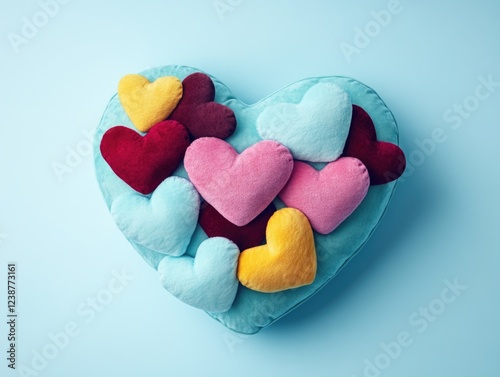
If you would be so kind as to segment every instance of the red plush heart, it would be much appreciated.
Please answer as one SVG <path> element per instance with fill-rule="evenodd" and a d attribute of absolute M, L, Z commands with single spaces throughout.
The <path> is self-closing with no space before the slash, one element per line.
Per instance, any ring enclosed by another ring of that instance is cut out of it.
<path fill-rule="evenodd" d="M 207 202 L 202 203 L 199 218 L 199 222 L 208 237 L 225 237 L 232 241 L 238 246 L 241 251 L 260 245 L 265 238 L 266 227 L 269 219 L 276 210 L 275 206 L 272 203 L 252 221 L 246 225 L 239 227 L 227 220 L 213 207 Z"/>
<path fill-rule="evenodd" d="M 159 123 L 152 127 L 148 133 L 144 136 L 129 128 L 122 126 L 113 127 L 106 131 L 101 141 L 100 148 L 102 156 L 117 176 L 119 177 L 135 190 L 143 194 L 148 194 L 154 191 L 159 184 L 173 173 L 180 163 L 189 144 L 189 136 L 185 127 L 177 121 L 168 120 Z"/>
<path fill-rule="evenodd" d="M 214 102 L 215 92 L 215 88 L 213 83 L 209 76 L 198 72 L 187 76 L 183 81 L 183 96 L 176 108 L 169 117 L 169 119 L 178 121 L 186 127 L 190 135 L 192 140 L 203 137 L 214 137 L 222 139 L 229 137 L 234 132 L 236 125 L 236 119 L 233 111 L 228 107 L 218 103 Z"/>
<path fill-rule="evenodd" d="M 406 165 L 406 161 L 404 153 L 397 145 L 390 143 L 377 140 L 376 132 L 374 124 L 372 120 L 365 110 L 358 106 L 353 105 L 353 111 L 349 134 L 344 149 L 344 156 L 353 157 L 357 158 L 366 166 L 369 173 L 371 185 L 378 185 L 387 183 L 399 178 L 404 172 Z"/>

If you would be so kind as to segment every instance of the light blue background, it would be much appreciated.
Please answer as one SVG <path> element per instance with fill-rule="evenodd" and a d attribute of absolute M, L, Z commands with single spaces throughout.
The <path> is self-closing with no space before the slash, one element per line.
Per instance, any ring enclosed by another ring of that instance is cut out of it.
<path fill-rule="evenodd" d="M 498 376 L 500 344 L 499 238 L 498 158 L 500 86 L 456 129 L 442 118 L 445 111 L 475 94 L 479 76 L 500 81 L 498 2 L 400 0 L 402 10 L 349 62 L 340 49 L 341 42 L 353 44 L 356 26 L 363 29 L 374 18 L 370 12 L 387 9 L 388 1 L 243 1 L 219 18 L 211 0 L 185 1 L 72 1 L 68 3 L 16 53 L 8 41 L 8 33 L 20 33 L 24 17 L 31 19 L 40 8 L 36 1 L 3 2 L 0 17 L 1 134 L 0 141 L 0 317 L 6 312 L 6 262 L 18 262 L 18 363 L 31 368 L 33 353 L 50 343 L 49 334 L 61 332 L 69 321 L 77 323 L 81 332 L 37 375 L 42 376 L 283 376 L 364 376 L 366 360 L 373 362 L 383 351 L 380 344 L 394 341 L 401 332 L 408 331 L 412 340 L 379 376 Z M 85 145 L 84 131 L 94 129 L 121 76 L 166 63 L 196 66 L 221 79 L 242 101 L 253 102 L 290 83 L 310 76 L 343 75 L 354 77 L 377 90 L 399 121 L 402 148 L 419 163 L 400 184 L 384 220 L 362 252 L 322 291 L 292 313 L 259 334 L 249 337 L 236 336 L 204 313 L 180 303 L 160 287 L 157 273 L 144 263 L 112 223 L 95 181 L 90 153 L 59 181 L 52 168 L 54 162 L 64 163 L 68 148 Z M 412 313 L 440 298 L 446 279 L 468 286 L 422 333 L 408 321 Z M 89 323 L 76 311 L 90 297 L 95 297 L 123 267 L 135 278 Z M 417 141 L 429 138 L 440 127 L 448 138 L 427 155 L 419 154 Z M 7 326 L 1 318 L 0 351 L 6 351 Z M 0 359 L 1 376 L 20 375 L 7 369 L 4 357 Z"/>

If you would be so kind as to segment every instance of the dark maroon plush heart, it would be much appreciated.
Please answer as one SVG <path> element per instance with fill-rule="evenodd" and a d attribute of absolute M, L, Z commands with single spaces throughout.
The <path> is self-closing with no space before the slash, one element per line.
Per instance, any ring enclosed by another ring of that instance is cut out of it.
<path fill-rule="evenodd" d="M 135 190 L 143 194 L 148 194 L 154 191 L 159 184 L 173 173 L 180 163 L 189 144 L 189 136 L 185 127 L 177 121 L 168 120 L 159 123 L 152 127 L 148 133 L 144 136 L 129 128 L 122 126 L 112 127 L 104 133 L 100 146 L 101 154 L 115 174 Z"/>
<path fill-rule="evenodd" d="M 233 134 L 236 126 L 236 119 L 233 111 L 228 107 L 213 101 L 215 96 L 215 87 L 210 77 L 205 74 L 197 72 L 187 76 L 183 81 L 183 95 L 179 103 L 170 116 L 169 119 L 178 121 L 186 127 L 190 135 L 192 140 L 203 137 L 214 137 L 223 139 L 228 137 Z"/>
<path fill-rule="evenodd" d="M 353 111 L 349 134 L 344 149 L 344 156 L 353 157 L 357 158 L 366 166 L 369 173 L 371 185 L 378 185 L 387 183 L 399 178 L 404 172 L 406 165 L 406 161 L 404 153 L 397 145 L 387 142 L 377 141 L 376 131 L 372 120 L 365 110 L 358 106 L 353 105 Z"/>
<path fill-rule="evenodd" d="M 208 237 L 225 237 L 232 241 L 238 246 L 241 251 L 260 245 L 265 238 L 266 227 L 269 219 L 276 210 L 275 206 L 272 203 L 252 221 L 246 225 L 239 227 L 227 220 L 213 207 L 207 202 L 202 203 L 199 218 L 199 222 Z"/>

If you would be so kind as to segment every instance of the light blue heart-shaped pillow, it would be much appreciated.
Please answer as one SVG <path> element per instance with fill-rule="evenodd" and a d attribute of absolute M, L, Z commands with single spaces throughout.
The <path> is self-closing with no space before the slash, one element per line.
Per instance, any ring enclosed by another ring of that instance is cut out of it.
<path fill-rule="evenodd" d="M 240 250 L 232 241 L 221 237 L 214 237 L 206 240 L 201 243 L 194 258 L 188 255 L 177 257 L 166 257 L 159 263 L 160 282 L 169 292 L 187 304 L 197 307 L 210 312 L 224 312 L 230 309 L 236 295 L 239 283 L 236 274 Z"/>
<path fill-rule="evenodd" d="M 236 99 L 220 81 L 212 77 L 216 92 L 215 101 L 229 107 L 234 111 L 237 121 L 236 132 L 226 140 L 239 152 L 262 140 L 262 134 L 269 138 L 292 144 L 290 148 L 300 157 L 310 161 L 326 161 L 339 153 L 343 147 L 342 142 L 327 145 L 314 135 L 307 139 L 312 143 L 320 142 L 323 159 L 309 155 L 314 146 L 297 144 L 283 131 L 278 120 L 273 130 L 266 131 L 264 121 L 274 118 L 289 120 L 281 115 L 291 109 L 299 119 L 307 120 L 307 112 L 302 107 L 315 102 L 317 98 L 314 87 L 335 95 L 340 100 L 335 124 L 341 125 L 349 115 L 348 103 L 362 107 L 371 117 L 375 125 L 378 140 L 398 144 L 398 130 L 393 115 L 376 93 L 370 88 L 351 78 L 331 76 L 302 80 L 280 90 L 254 104 L 248 105 Z M 208 314 L 233 330 L 248 334 L 255 333 L 271 324 L 313 295 L 334 277 L 360 250 L 379 223 L 395 189 L 396 180 L 387 184 L 371 186 L 366 197 L 353 213 L 332 233 L 325 235 L 314 233 L 318 263 L 316 277 L 312 284 L 275 293 L 264 293 L 251 290 L 239 284 L 235 298 L 229 310 L 215 313 L 209 310 Z M 132 201 L 134 191 L 116 176 L 101 155 L 99 146 L 104 133 L 113 126 L 122 125 L 133 128 L 132 123 L 125 113 L 116 94 L 109 103 L 95 134 L 94 145 L 94 158 L 96 175 L 108 209 L 112 209 L 117 200 L 121 201 L 128 196 Z M 148 247 L 136 237 L 132 226 L 125 235 L 140 255 L 155 269 L 172 257 Z M 141 73 L 151 81 L 164 76 L 174 76 L 182 80 L 190 74 L 201 71 L 183 66 L 166 66 L 148 70 Z M 198 223 L 189 242 L 186 255 L 179 258 L 195 257 L 197 250 L 208 237 Z M 180 270 L 185 271 L 189 281 L 193 276 L 194 260 L 186 260 Z M 176 285 L 162 277 L 162 282 L 182 296 L 183 292 Z M 188 178 L 182 165 L 175 171 L 174 176 Z M 304 133 L 303 124 L 290 124 L 294 132 Z M 225 309 L 228 303 L 223 301 L 214 305 L 215 309 Z M 278 198 L 273 201 L 277 208 L 283 208 L 283 203 Z M 139 217 L 145 217 L 149 211 L 138 209 Z M 135 201 L 119 205 L 133 209 Z M 323 101 L 327 114 L 333 105 Z M 200 247 L 204 255 L 208 246 L 215 246 L 210 243 Z M 199 284 L 204 280 L 191 279 L 192 286 Z M 119 213 L 114 212 L 115 220 L 120 223 Z M 334 126 L 334 132 L 347 132 Z M 321 168 L 326 164 L 316 163 L 314 167 Z M 161 270 L 164 274 L 167 269 L 162 265 Z M 349 101 L 342 94 L 347 93 Z M 228 287 L 232 284 L 225 282 Z"/>
<path fill-rule="evenodd" d="M 159 253 L 176 257 L 184 254 L 188 247 L 197 224 L 200 205 L 200 198 L 195 188 L 188 180 L 178 177 L 169 177 L 163 181 L 149 197 L 140 194 L 134 191 L 128 192 L 118 197 L 112 203 L 110 212 L 118 227 L 127 238 L 132 241 Z"/>
<path fill-rule="evenodd" d="M 342 153 L 348 135 L 352 112 L 352 105 L 349 95 L 337 85 L 330 83 L 320 83 L 309 89 L 298 104 L 285 102 L 272 105 L 264 109 L 257 119 L 257 130 L 263 139 L 275 140 L 288 147 L 293 155 L 294 159 L 315 162 L 328 162 L 336 160 Z"/>

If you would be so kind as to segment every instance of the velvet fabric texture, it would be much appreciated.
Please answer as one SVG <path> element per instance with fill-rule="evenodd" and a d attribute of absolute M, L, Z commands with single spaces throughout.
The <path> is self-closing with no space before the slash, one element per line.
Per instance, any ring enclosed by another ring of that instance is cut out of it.
<path fill-rule="evenodd" d="M 353 114 L 349 133 L 344 150 L 344 155 L 357 158 L 367 167 L 372 185 L 378 185 L 390 182 L 400 177 L 404 172 L 406 165 L 406 161 L 404 153 L 397 145 L 388 142 L 378 141 L 374 124 L 371 118 L 363 108 L 355 105 L 353 108 Z"/>
<path fill-rule="evenodd" d="M 306 215 L 314 229 L 318 232 L 324 234 L 330 233 L 348 217 L 358 206 L 367 194 L 370 185 L 370 181 L 366 167 L 356 158 L 344 157 L 330 163 L 319 171 L 305 162 L 295 161 L 294 168 L 290 179 L 279 196 L 287 206 L 298 209 Z"/>
<path fill-rule="evenodd" d="M 159 185 L 149 198 L 134 192 L 124 194 L 116 199 L 111 206 L 111 213 L 118 227 L 126 237 L 143 246 L 160 253 L 173 256 L 179 256 L 185 253 L 197 224 L 200 205 L 200 197 L 193 185 L 188 180 L 178 177 L 169 177 Z"/>
<path fill-rule="evenodd" d="M 311 284 L 314 280 L 317 268 L 315 245 L 312 229 L 305 215 L 295 208 L 283 208 L 274 213 L 267 224 L 266 235 L 267 244 L 242 251 L 238 264 L 238 279 L 245 286 L 253 290 L 261 292 L 276 292 Z"/>
<path fill-rule="evenodd" d="M 103 157 L 115 173 L 120 178 L 135 190 L 143 194 L 148 194 L 154 191 L 163 180 L 171 175 L 180 163 L 189 144 L 189 137 L 185 128 L 179 123 L 175 121 L 163 121 L 156 125 L 144 136 L 129 128 L 122 126 L 113 127 L 106 131 L 100 144 L 100 150 Z"/>
<path fill-rule="evenodd" d="M 288 181 L 293 168 L 293 159 L 288 149 L 274 141 L 265 140 L 252 145 L 239 155 L 231 145 L 224 141 L 216 138 L 201 138 L 194 141 L 186 151 L 184 165 L 190 180 L 204 199 L 209 203 L 226 219 L 237 226 L 244 226 L 254 219 L 271 203 Z"/>
<path fill-rule="evenodd" d="M 215 92 L 214 84 L 208 75 L 198 72 L 190 75 L 183 80 L 183 97 L 168 119 L 176 120 L 185 126 L 189 133 L 192 140 L 202 137 L 214 137 L 224 139 L 230 136 L 234 131 L 236 127 L 236 119 L 233 111 L 228 107 L 218 103 L 214 102 Z"/>
<path fill-rule="evenodd" d="M 272 203 L 252 221 L 246 225 L 239 227 L 227 220 L 213 207 L 208 202 L 203 202 L 201 206 L 199 218 L 199 223 L 208 237 L 224 237 L 232 241 L 242 250 L 260 245 L 265 239 L 265 233 L 267 224 L 269 219 L 277 209 Z"/>
<path fill-rule="evenodd" d="M 237 264 L 240 251 L 234 243 L 222 237 L 215 237 L 204 241 L 199 247 L 194 258 L 190 256 L 173 257 L 167 256 L 159 263 L 160 282 L 171 294 L 187 304 L 209 312 L 224 312 L 229 310 L 235 298 L 238 288 L 238 281 L 236 277 Z"/>
<path fill-rule="evenodd" d="M 385 212 L 396 186 L 397 180 L 387 184 L 371 186 L 365 198 L 354 212 L 331 233 L 323 235 L 313 231 L 317 258 L 317 270 L 315 279 L 311 284 L 274 293 L 264 293 L 255 291 L 241 285 L 237 289 L 236 296 L 228 311 L 221 312 L 207 311 L 208 314 L 232 330 L 247 334 L 255 333 L 277 321 L 312 296 L 337 275 L 341 270 L 362 248 L 376 228 Z M 248 105 L 236 99 L 222 82 L 211 76 L 216 90 L 215 101 L 232 109 L 238 121 L 235 132 L 226 140 L 239 153 L 263 140 L 256 127 L 258 117 L 266 108 L 278 104 L 298 104 L 311 88 L 319 84 L 335 84 L 347 92 L 352 103 L 363 108 L 370 116 L 375 126 L 377 139 L 381 141 L 398 144 L 398 129 L 393 115 L 374 90 L 354 79 L 335 76 L 319 77 L 302 80 L 279 90 L 256 103 Z M 101 154 L 99 146 L 105 132 L 118 124 L 133 127 L 117 96 L 113 96 L 95 133 L 94 146 L 94 159 L 96 176 L 107 207 L 110 208 L 113 202 L 122 195 L 131 192 L 133 189 L 116 176 Z M 141 72 L 150 82 L 165 76 L 175 76 L 181 80 L 200 70 L 182 66 L 164 66 Z M 139 255 L 154 269 L 158 268 L 163 259 L 175 259 L 152 250 L 128 238 Z M 200 245 L 207 240 L 207 235 L 198 223 L 186 252 L 181 258 L 195 257 L 199 251 Z M 187 178 L 188 176 L 181 163 L 172 175 Z M 283 202 L 275 198 L 273 202 L 276 208 L 283 208 Z M 319 170 L 323 168 L 324 164 L 314 163 L 314 167 Z M 198 293 L 203 296 L 203 289 Z M 180 282 L 177 286 L 181 290 Z"/>
<path fill-rule="evenodd" d="M 257 120 L 257 128 L 260 135 L 263 139 L 276 140 L 289 148 L 295 159 L 316 162 L 330 162 L 338 158 L 342 153 L 347 136 L 351 119 L 352 105 L 349 95 L 337 85 L 330 83 L 319 83 L 308 90 L 298 104 L 288 103 L 280 103 L 270 106 L 262 111 Z"/>
<path fill-rule="evenodd" d="M 182 84 L 178 78 L 170 76 L 159 78 L 152 83 L 145 77 L 141 75 L 131 74 L 123 77 L 120 81 L 118 88 L 118 94 L 123 108 L 136 128 L 141 132 L 147 132 L 154 125 L 166 119 L 177 105 L 182 97 L 183 91 Z"/>

